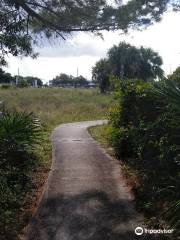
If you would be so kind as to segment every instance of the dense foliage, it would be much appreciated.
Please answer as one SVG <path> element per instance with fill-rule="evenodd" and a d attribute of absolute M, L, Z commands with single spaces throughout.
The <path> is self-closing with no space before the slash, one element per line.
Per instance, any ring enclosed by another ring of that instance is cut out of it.
<path fill-rule="evenodd" d="M 162 59 L 157 52 L 154 51 L 150 48 L 146 48 L 142 47 L 138 48 L 124 42 L 122 42 L 117 46 L 113 46 L 108 52 L 108 59 L 112 68 L 112 72 L 115 76 L 120 78 L 121 80 L 125 79 L 129 79 L 138 78 L 143 80 L 147 82 L 153 80 L 157 78 L 162 78 L 163 74 L 163 69 L 162 71 L 161 67 L 163 63 Z"/>
<path fill-rule="evenodd" d="M 0 84 L 3 83 L 3 84 L 6 83 L 10 84 L 11 82 L 15 82 L 14 76 L 13 78 L 11 75 L 12 74 L 6 73 L 1 67 L 0 69 Z"/>
<path fill-rule="evenodd" d="M 125 31 L 130 28 L 138 28 L 142 26 L 147 26 L 155 22 L 160 20 L 162 15 L 168 7 L 175 3 L 176 3 L 176 10 L 179 10 L 179 2 L 176 0 L 140 0 L 120 1 L 114 0 L 110 2 L 105 0 L 89 1 L 82 0 L 60 1 L 53 1 L 47 0 L 43 1 L 31 0 L 2 0 L 0 3 L 0 64 L 6 64 L 5 57 L 8 53 L 10 53 L 15 56 L 20 55 L 26 55 L 36 56 L 33 51 L 33 47 L 34 43 L 37 43 L 39 36 L 49 38 L 53 36 L 64 39 L 72 32 L 84 31 L 95 32 L 102 30 L 114 30 L 121 29 Z"/>
<path fill-rule="evenodd" d="M 139 208 L 143 209 L 149 217 L 156 217 L 155 226 L 161 225 L 162 220 L 167 220 L 177 231 L 180 227 L 179 211 L 180 203 L 179 205 L 180 173 L 180 90 L 177 85 L 171 80 L 161 81 L 155 84 L 145 83 L 137 80 L 135 81 L 120 82 L 120 88 L 116 93 L 119 99 L 119 105 L 111 112 L 110 116 L 112 124 L 111 140 L 117 156 L 121 159 L 128 165 L 137 171 L 139 183 L 134 189 L 137 197 Z"/>
<path fill-rule="evenodd" d="M 101 92 L 101 93 L 105 93 L 110 87 L 110 80 L 111 70 L 110 65 L 107 59 L 100 59 L 93 68 L 92 71 L 92 79 L 97 85 L 98 83 L 99 88 Z"/>
<path fill-rule="evenodd" d="M 10 85 L 20 87 L 26 87 L 30 86 L 33 87 L 37 86 L 38 87 L 42 87 L 43 83 L 41 79 L 36 77 L 29 76 L 25 77 L 21 76 L 13 76 L 9 73 L 6 73 L 1 67 L 0 70 L 0 84 L 2 84 L 2 88 L 8 88 L 8 85 L 10 88 Z M 18 78 L 18 83 L 17 81 Z"/>
<path fill-rule="evenodd" d="M 56 87 L 60 87 L 71 86 L 75 87 L 86 86 L 88 84 L 88 80 L 86 79 L 82 76 L 74 77 L 70 75 L 70 76 L 66 74 L 63 73 L 57 76 L 52 80 L 50 81 L 50 85 Z"/>
<path fill-rule="evenodd" d="M 168 78 L 179 85 L 180 85 L 180 67 L 178 67 L 172 74 L 168 76 Z"/>
<path fill-rule="evenodd" d="M 0 209 L 0 230 L 2 239 L 13 239 L 13 236 L 17 233 L 13 231 L 16 229 L 16 223 L 15 225 L 16 218 L 21 211 L 21 208 L 24 202 L 25 197 L 30 188 L 31 181 L 30 180 L 30 172 L 37 166 L 38 162 L 35 152 L 34 152 L 39 140 L 41 130 L 41 126 L 39 121 L 32 114 L 13 112 L 6 111 L 3 107 L 0 117 L 0 205 L 4 207 Z"/>
<path fill-rule="evenodd" d="M 38 87 L 42 87 L 43 83 L 41 79 L 37 77 L 28 76 L 23 78 L 24 80 L 25 81 L 26 81 L 28 85 L 33 87 L 34 85 L 35 87 L 35 82 L 36 82 Z"/>
<path fill-rule="evenodd" d="M 142 47 L 138 48 L 124 42 L 120 42 L 118 46 L 114 46 L 109 49 L 107 58 L 99 60 L 93 68 L 92 71 L 93 80 L 99 85 L 101 92 L 105 92 L 111 89 L 111 82 L 110 80 L 111 76 L 115 76 L 121 80 L 133 79 L 137 78 L 142 80 L 146 82 L 150 82 L 158 78 L 160 79 L 163 78 L 164 73 L 161 67 L 163 63 L 162 59 L 157 52 L 153 51 L 151 48 L 146 48 Z"/>

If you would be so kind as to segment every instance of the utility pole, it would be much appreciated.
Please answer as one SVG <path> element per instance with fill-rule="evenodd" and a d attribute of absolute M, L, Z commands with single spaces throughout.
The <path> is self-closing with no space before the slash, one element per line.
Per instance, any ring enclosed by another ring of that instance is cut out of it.
<path fill-rule="evenodd" d="M 77 78 L 79 75 L 79 71 L 77 66 Z"/>
<path fill-rule="evenodd" d="M 16 77 L 16 87 L 18 85 L 19 79 L 19 67 L 18 70 L 18 75 Z"/>
<path fill-rule="evenodd" d="M 37 88 L 38 88 L 37 79 L 35 79 L 34 82 L 34 87 Z"/>

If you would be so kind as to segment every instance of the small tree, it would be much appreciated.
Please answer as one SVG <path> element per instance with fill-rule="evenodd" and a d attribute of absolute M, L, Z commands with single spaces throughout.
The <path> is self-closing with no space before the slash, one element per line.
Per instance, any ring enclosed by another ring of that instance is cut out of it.
<path fill-rule="evenodd" d="M 33 77 L 30 76 L 23 78 L 27 81 L 28 85 L 33 86 L 35 86 L 35 82 L 37 81 L 37 85 L 38 87 L 42 87 L 43 83 L 42 80 L 36 77 Z"/>
<path fill-rule="evenodd" d="M 113 46 L 108 52 L 108 58 L 112 71 L 113 75 L 120 78 L 121 80 L 126 79 L 138 78 L 143 80 L 147 82 L 152 81 L 157 78 L 162 78 L 163 76 L 163 71 L 161 68 L 162 63 L 163 63 L 162 59 L 158 54 L 158 53 L 149 48 L 143 48 L 145 47 L 137 48 L 124 42 L 122 42 L 117 46 Z"/>
<path fill-rule="evenodd" d="M 6 72 L 1 69 L 3 68 L 0 68 L 0 83 L 6 84 L 10 84 L 10 83 L 15 81 L 15 79 L 10 75 L 12 74 L 6 73 Z"/>
<path fill-rule="evenodd" d="M 62 86 L 70 84 L 72 84 L 72 81 L 73 77 L 63 73 L 61 73 L 61 74 L 55 77 L 52 81 L 52 85 L 55 86 Z"/>
<path fill-rule="evenodd" d="M 26 80 L 22 79 L 21 78 L 18 82 L 17 87 L 21 88 L 25 88 L 28 87 L 28 84 Z"/>
<path fill-rule="evenodd" d="M 101 59 L 101 60 L 96 63 L 96 64 L 92 69 L 92 78 L 93 82 L 97 83 L 99 86 L 101 94 L 102 93 L 104 93 L 109 90 L 110 83 L 109 78 L 111 73 L 110 68 L 109 62 L 105 59 Z"/>
<path fill-rule="evenodd" d="M 82 86 L 82 87 L 87 85 L 88 83 L 87 79 L 80 75 L 80 76 L 73 78 L 74 87 L 81 86 Z"/>
<path fill-rule="evenodd" d="M 52 86 L 63 87 L 67 86 L 71 86 L 76 88 L 78 86 L 86 86 L 88 83 L 87 79 L 80 75 L 81 76 L 75 77 L 74 77 L 70 75 L 64 74 L 66 73 L 61 73 L 61 74 L 55 77 L 51 82 Z"/>

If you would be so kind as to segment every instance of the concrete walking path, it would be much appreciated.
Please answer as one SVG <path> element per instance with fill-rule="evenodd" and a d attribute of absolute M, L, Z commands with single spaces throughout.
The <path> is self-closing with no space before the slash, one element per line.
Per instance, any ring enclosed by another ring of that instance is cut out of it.
<path fill-rule="evenodd" d="M 53 157 L 52 166 L 42 199 L 35 215 L 29 225 L 27 237 L 28 240 L 122 240 L 126 240 L 143 239 L 135 235 L 134 230 L 137 226 L 141 225 L 140 218 L 134 209 L 133 201 L 129 192 L 122 178 L 118 162 L 106 154 L 89 135 L 87 128 L 91 126 L 106 124 L 107 120 L 101 120 L 97 121 L 91 121 L 68 124 L 62 124 L 54 130 L 52 135 L 53 151 Z"/>

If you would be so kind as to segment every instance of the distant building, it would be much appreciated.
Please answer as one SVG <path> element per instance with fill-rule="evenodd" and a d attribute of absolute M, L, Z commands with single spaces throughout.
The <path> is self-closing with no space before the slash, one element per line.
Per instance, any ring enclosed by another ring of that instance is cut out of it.
<path fill-rule="evenodd" d="M 95 88 L 98 86 L 93 82 L 81 83 L 77 83 L 75 84 L 74 82 L 70 83 L 61 83 L 60 81 L 55 83 L 54 80 L 50 80 L 49 83 L 49 87 L 53 87 L 66 88 Z"/>
<path fill-rule="evenodd" d="M 93 82 L 89 82 L 87 86 L 89 88 L 96 88 L 98 86 Z"/>

